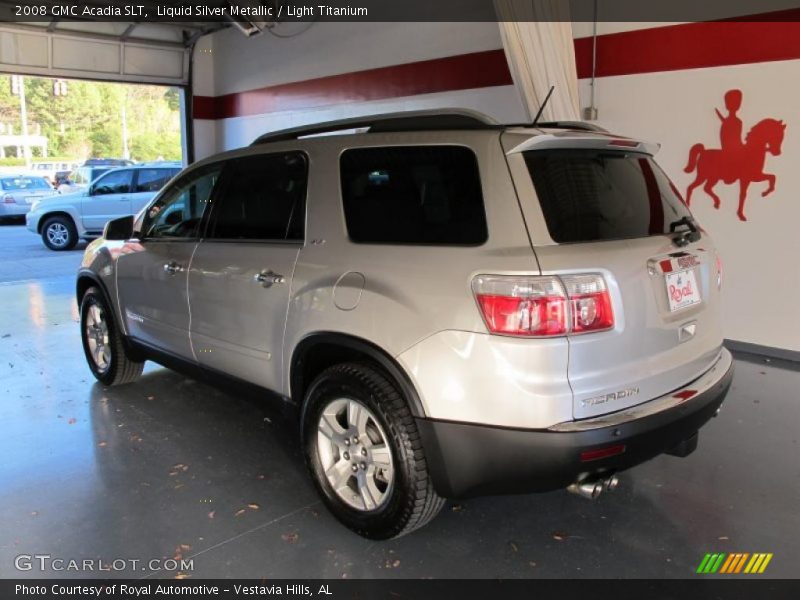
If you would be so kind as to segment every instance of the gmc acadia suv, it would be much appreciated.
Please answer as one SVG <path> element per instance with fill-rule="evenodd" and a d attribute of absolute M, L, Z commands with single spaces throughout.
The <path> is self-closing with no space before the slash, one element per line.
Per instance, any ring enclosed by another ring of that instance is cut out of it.
<path fill-rule="evenodd" d="M 103 237 L 88 245 L 77 279 L 83 346 L 92 373 L 105 385 L 130 383 L 141 374 L 144 360 L 197 368 L 269 389 L 298 406 L 304 451 L 313 481 L 333 515 L 361 535 L 381 539 L 404 535 L 434 518 L 447 498 L 565 488 L 591 498 L 616 484 L 616 473 L 662 453 L 685 455 L 696 448 L 698 431 L 718 410 L 732 381 L 732 356 L 722 345 L 719 311 L 721 270 L 713 242 L 695 222 L 673 185 L 651 157 L 656 147 L 577 122 L 505 127 L 471 111 L 409 113 L 351 120 L 263 135 L 249 147 L 206 158 L 183 171 L 138 215 L 109 222 Z"/>

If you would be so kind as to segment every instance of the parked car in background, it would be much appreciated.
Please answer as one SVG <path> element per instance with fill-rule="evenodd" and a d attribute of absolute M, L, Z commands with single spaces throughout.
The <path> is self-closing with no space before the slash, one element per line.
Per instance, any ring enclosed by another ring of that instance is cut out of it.
<path fill-rule="evenodd" d="M 57 177 L 58 173 L 71 172 L 78 166 L 78 162 L 60 161 L 43 161 L 41 162 L 34 162 L 31 166 L 31 174 L 46 178 L 50 184 L 57 187 Z"/>
<path fill-rule="evenodd" d="M 86 160 L 83 165 L 73 170 L 68 178 L 57 184 L 59 193 L 65 194 L 79 191 L 85 189 L 96 179 L 103 173 L 115 168 L 134 165 L 133 161 L 125 159 L 118 159 L 99 158 Z"/>
<path fill-rule="evenodd" d="M 0 175 L 0 192 L 2 192 L 2 200 L 0 204 L 0 220 L 4 221 L 10 218 L 21 218 L 29 212 L 33 203 L 48 196 L 58 195 L 57 193 L 44 177 L 21 174 L 17 175 Z"/>
<path fill-rule="evenodd" d="M 74 193 L 62 194 L 34 203 L 26 218 L 28 230 L 41 235 L 44 245 L 53 250 L 67 250 L 75 246 L 80 238 L 88 239 L 99 236 L 108 221 L 118 217 L 138 213 L 152 198 L 181 168 L 180 162 L 160 162 L 139 164 L 134 166 L 111 169 L 101 174 L 87 187 Z M 78 171 L 85 168 L 92 169 L 96 167 L 81 167 Z"/>
<path fill-rule="evenodd" d="M 55 174 L 53 186 L 57 189 L 63 184 L 67 184 L 70 179 L 73 170 L 66 170 L 64 171 L 57 171 Z"/>
<path fill-rule="evenodd" d="M 540 123 L 535 126 L 503 126 L 474 112 L 425 112 L 356 119 L 265 134 L 248 147 L 203 159 L 179 175 L 138 215 L 109 222 L 104 237 L 87 246 L 76 287 L 85 357 L 94 375 L 105 386 L 133 382 L 148 360 L 203 370 L 266 388 L 296 405 L 303 453 L 312 479 L 330 512 L 359 534 L 379 540 L 403 535 L 433 519 L 447 498 L 566 489 L 590 499 L 617 486 L 617 473 L 664 453 L 684 457 L 696 449 L 699 429 L 716 414 L 732 381 L 732 355 L 723 345 L 720 311 L 722 279 L 719 255 L 710 236 L 697 223 L 652 155 L 659 147 L 581 123 Z"/>

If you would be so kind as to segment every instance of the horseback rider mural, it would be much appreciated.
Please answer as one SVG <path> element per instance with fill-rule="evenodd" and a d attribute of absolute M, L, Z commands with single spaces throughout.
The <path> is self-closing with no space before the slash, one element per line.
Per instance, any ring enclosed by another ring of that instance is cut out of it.
<path fill-rule="evenodd" d="M 714 109 L 721 122 L 720 131 L 720 149 L 707 149 L 700 143 L 693 145 L 689 153 L 688 163 L 684 170 L 688 173 L 696 171 L 696 179 L 687 187 L 686 204 L 690 206 L 693 189 L 704 183 L 703 190 L 713 199 L 716 210 L 720 207 L 720 199 L 713 189 L 719 181 L 729 184 L 739 181 L 739 204 L 737 214 L 740 220 L 745 221 L 744 207 L 749 185 L 755 182 L 767 182 L 768 186 L 762 193 L 763 197 L 775 191 L 776 175 L 763 172 L 767 152 L 777 157 L 780 153 L 786 127 L 783 121 L 767 118 L 753 126 L 742 141 L 743 124 L 737 113 L 741 106 L 743 96 L 740 89 L 732 89 L 725 93 L 724 100 L 727 114 L 723 114 L 719 109 Z"/>

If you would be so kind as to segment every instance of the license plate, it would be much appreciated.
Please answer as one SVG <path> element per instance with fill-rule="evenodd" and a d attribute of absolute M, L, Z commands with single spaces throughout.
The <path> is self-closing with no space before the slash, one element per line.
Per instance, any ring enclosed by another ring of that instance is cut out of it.
<path fill-rule="evenodd" d="M 700 292 L 696 280 L 695 274 L 693 270 L 685 270 L 666 274 L 666 287 L 669 303 L 669 309 L 673 312 L 701 302 Z"/>

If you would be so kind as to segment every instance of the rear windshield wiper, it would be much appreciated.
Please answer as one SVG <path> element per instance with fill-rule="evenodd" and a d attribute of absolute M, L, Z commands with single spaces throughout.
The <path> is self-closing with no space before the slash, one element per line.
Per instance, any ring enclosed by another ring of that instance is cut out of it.
<path fill-rule="evenodd" d="M 688 245 L 690 243 L 700 240 L 701 234 L 694 219 L 690 216 L 685 216 L 670 223 L 670 233 L 674 233 L 678 227 L 685 226 L 690 230 L 682 233 L 673 238 L 673 242 L 680 247 Z"/>

